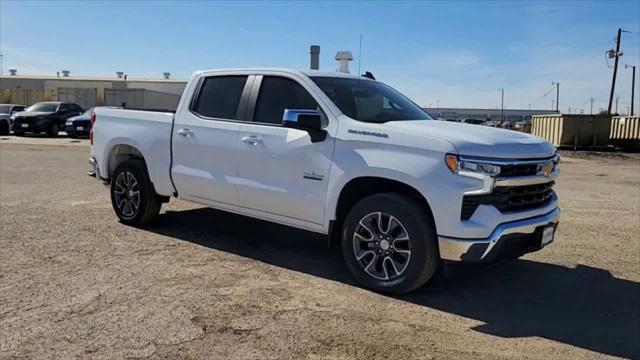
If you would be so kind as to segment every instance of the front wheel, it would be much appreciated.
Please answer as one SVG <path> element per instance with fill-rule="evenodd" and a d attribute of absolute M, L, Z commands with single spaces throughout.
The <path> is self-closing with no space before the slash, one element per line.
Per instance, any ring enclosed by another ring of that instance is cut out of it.
<path fill-rule="evenodd" d="M 0 135 L 8 135 L 9 133 L 9 129 L 10 127 L 8 123 L 4 121 L 1 121 L 0 124 Z"/>
<path fill-rule="evenodd" d="M 111 180 L 110 191 L 113 209 L 121 222 L 129 225 L 138 226 L 149 222 L 158 215 L 162 204 L 160 197 L 156 194 L 148 175 L 144 161 L 139 159 L 132 159 L 124 162 L 116 167 Z"/>
<path fill-rule="evenodd" d="M 351 210 L 345 220 L 342 233 L 342 247 L 344 259 L 351 273 L 362 286 L 378 292 L 393 294 L 402 294 L 418 288 L 430 280 L 436 271 L 440 262 L 435 227 L 430 213 L 423 204 L 405 195 L 394 193 L 383 193 L 367 197 L 358 202 Z"/>
<path fill-rule="evenodd" d="M 59 132 L 59 128 L 58 124 L 52 124 L 48 131 L 47 130 L 47 135 L 50 137 L 57 137 Z"/>

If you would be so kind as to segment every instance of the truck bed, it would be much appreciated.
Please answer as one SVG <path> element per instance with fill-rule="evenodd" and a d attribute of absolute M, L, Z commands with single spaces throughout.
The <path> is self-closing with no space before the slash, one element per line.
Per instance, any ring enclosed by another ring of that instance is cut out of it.
<path fill-rule="evenodd" d="M 92 152 L 98 161 L 99 174 L 109 174 L 109 161 L 114 155 L 113 151 L 122 151 L 124 147 L 131 147 L 147 154 L 148 172 L 157 193 L 161 195 L 170 196 L 174 191 L 169 175 L 171 158 L 171 132 L 173 124 L 174 113 L 143 110 L 104 108 L 95 108 L 96 120 L 94 126 L 94 140 Z M 114 144 L 119 144 L 119 148 L 109 151 Z"/>

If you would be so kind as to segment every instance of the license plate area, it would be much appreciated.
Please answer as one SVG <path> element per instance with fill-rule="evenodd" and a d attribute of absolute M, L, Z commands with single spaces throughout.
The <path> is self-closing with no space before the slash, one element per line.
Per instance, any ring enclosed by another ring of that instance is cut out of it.
<path fill-rule="evenodd" d="M 79 126 L 75 128 L 77 129 L 76 130 L 80 131 L 84 130 L 84 127 L 80 126 Z"/>
<path fill-rule="evenodd" d="M 21 124 L 21 127 L 24 128 L 28 128 L 29 126 L 29 124 Z"/>
<path fill-rule="evenodd" d="M 554 224 L 550 224 L 552 225 L 545 226 L 542 230 L 541 242 L 541 246 L 543 247 L 547 245 L 552 242 L 553 242 L 555 235 L 556 225 Z"/>

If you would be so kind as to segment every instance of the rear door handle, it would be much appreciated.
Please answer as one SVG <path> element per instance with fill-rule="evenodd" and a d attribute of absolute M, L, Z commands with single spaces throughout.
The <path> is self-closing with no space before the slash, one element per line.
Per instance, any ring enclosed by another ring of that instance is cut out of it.
<path fill-rule="evenodd" d="M 177 134 L 183 136 L 188 137 L 193 135 L 193 133 L 190 129 L 186 128 L 184 128 L 177 131 Z"/>
<path fill-rule="evenodd" d="M 262 140 L 256 136 L 245 136 L 240 139 L 244 142 L 253 145 L 257 145 L 262 143 Z"/>

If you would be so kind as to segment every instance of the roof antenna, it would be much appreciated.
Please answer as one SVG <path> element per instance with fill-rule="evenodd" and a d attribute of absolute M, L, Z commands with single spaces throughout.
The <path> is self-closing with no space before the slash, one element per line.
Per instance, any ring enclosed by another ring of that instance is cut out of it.
<path fill-rule="evenodd" d="M 359 45 L 358 64 L 358 73 L 356 74 L 360 75 L 361 73 L 361 68 L 362 50 L 362 45 L 363 37 L 362 33 L 360 34 Z"/>

